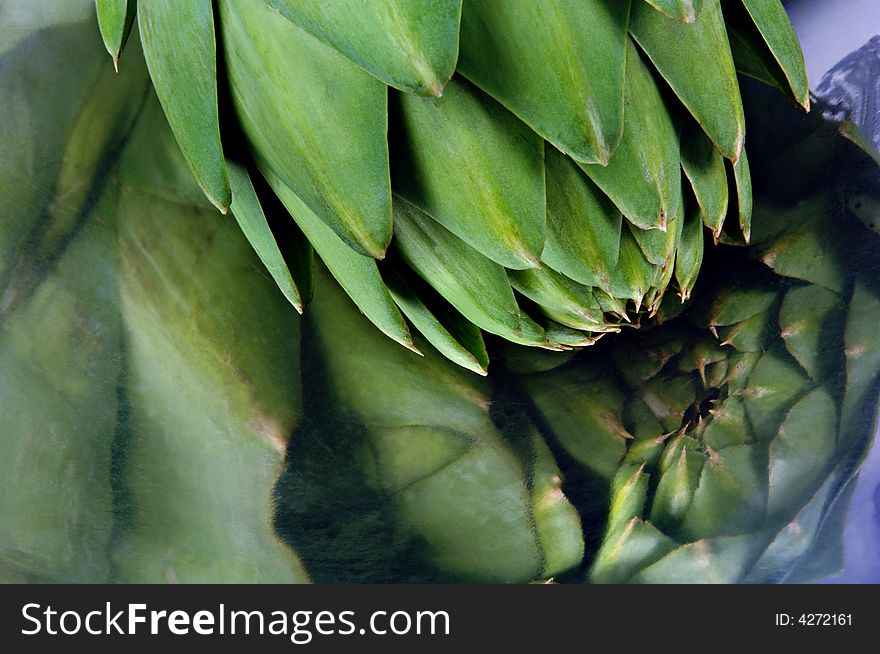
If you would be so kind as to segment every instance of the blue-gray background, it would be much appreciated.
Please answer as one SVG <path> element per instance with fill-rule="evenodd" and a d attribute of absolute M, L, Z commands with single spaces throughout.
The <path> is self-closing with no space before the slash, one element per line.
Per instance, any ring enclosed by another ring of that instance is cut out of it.
<path fill-rule="evenodd" d="M 848 54 L 864 45 L 871 37 L 880 34 L 880 0 L 787 0 L 785 3 L 802 44 L 811 89 L 816 89 L 823 77 L 834 65 Z M 880 583 L 880 438 L 875 438 L 875 442 L 862 469 L 846 521 L 845 534 L 845 568 L 843 573 L 825 580 L 830 583 Z"/>

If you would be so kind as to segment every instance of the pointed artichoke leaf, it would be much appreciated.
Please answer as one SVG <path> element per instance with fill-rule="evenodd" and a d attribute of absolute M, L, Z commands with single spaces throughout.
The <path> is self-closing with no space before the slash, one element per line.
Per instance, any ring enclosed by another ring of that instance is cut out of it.
<path fill-rule="evenodd" d="M 855 283 L 845 327 L 846 387 L 841 413 L 841 438 L 848 444 L 852 444 L 866 427 L 872 425 L 875 419 L 876 406 L 870 407 L 872 398 L 876 398 L 878 378 L 880 367 L 880 331 L 876 328 L 880 317 L 880 300 L 875 290 L 862 278 Z"/>
<path fill-rule="evenodd" d="M 803 53 L 796 33 L 781 2 L 777 0 L 741 0 L 776 62 L 783 72 L 791 93 L 798 104 L 809 111 L 809 87 Z"/>
<path fill-rule="evenodd" d="M 606 539 L 612 541 L 631 524 L 631 520 L 643 515 L 647 505 L 650 476 L 643 465 L 624 464 L 620 466 L 611 483 L 611 501 L 608 520 Z"/>
<path fill-rule="evenodd" d="M 824 287 L 838 293 L 842 293 L 845 285 L 845 249 L 842 231 L 833 227 L 836 221 L 827 197 L 817 205 L 807 202 L 797 207 L 792 213 L 795 222 L 774 239 L 762 243 L 754 252 L 764 264 L 780 275 L 810 282 Z"/>
<path fill-rule="evenodd" d="M 685 544 L 673 550 L 662 558 L 641 570 L 632 580 L 638 583 L 666 583 L 689 584 L 700 583 L 719 584 L 732 583 L 739 579 L 758 548 L 755 538 L 750 535 L 704 539 Z"/>
<path fill-rule="evenodd" d="M 584 553 L 584 527 L 575 508 L 562 490 L 563 476 L 552 451 L 536 426 L 519 402 L 509 396 L 501 395 L 493 402 L 491 414 L 493 420 L 522 465 L 529 489 L 531 515 L 535 525 L 536 537 L 542 560 L 540 578 L 552 581 L 554 576 L 576 568 L 581 563 Z"/>
<path fill-rule="evenodd" d="M 724 156 L 734 161 L 739 158 L 745 135 L 744 113 L 734 66 L 719 2 L 713 1 L 704 4 L 698 20 L 693 23 L 685 24 L 666 17 L 646 3 L 635 3 L 628 27 L 635 40 L 676 94 Z"/>
<path fill-rule="evenodd" d="M 395 143 L 392 169 L 395 191 L 487 257 L 510 269 L 537 267 L 544 246 L 545 206 L 543 140 L 507 110 L 466 81 L 456 77 L 447 86 L 442 98 L 425 98 L 412 95 L 397 95 L 400 111 L 399 142 Z"/>
<path fill-rule="evenodd" d="M 704 224 L 710 229 L 717 243 L 728 209 L 728 183 L 724 159 L 702 130 L 694 123 L 689 120 L 682 131 L 681 162 L 682 168 L 691 185 L 702 215 Z"/>
<path fill-rule="evenodd" d="M 728 384 L 729 388 L 731 394 L 741 394 L 746 387 L 749 377 L 762 357 L 761 353 L 751 352 L 746 353 L 737 353 L 731 356 L 726 377 L 724 383 Z"/>
<path fill-rule="evenodd" d="M 572 348 L 580 348 L 592 345 L 596 342 L 598 336 L 588 332 L 571 328 L 549 319 L 544 319 L 541 323 L 545 331 L 547 343 L 547 349 L 566 351 Z"/>
<path fill-rule="evenodd" d="M 626 440 L 631 437 L 621 421 L 623 395 L 611 380 L 591 375 L 590 371 L 575 364 L 548 371 L 524 376 L 520 382 L 547 428 L 548 438 L 557 443 L 582 467 L 605 483 L 610 481 L 626 451 Z"/>
<path fill-rule="evenodd" d="M 136 15 L 137 0 L 96 0 L 96 11 L 101 34 L 105 47 L 113 60 L 114 68 L 118 70 L 119 59 L 127 40 Z"/>
<path fill-rule="evenodd" d="M 152 81 L 182 152 L 206 196 L 222 213 L 226 213 L 231 203 L 231 194 L 221 142 L 218 107 L 217 62 L 213 7 L 211 0 L 194 0 L 187 2 L 172 0 L 139 0 L 137 9 L 138 25 L 144 53 Z"/>
<path fill-rule="evenodd" d="M 775 331 L 776 327 L 772 320 L 773 316 L 768 313 L 760 313 L 735 324 L 717 329 L 719 342 L 723 346 L 731 346 L 741 352 L 751 352 L 760 353 L 765 349 L 768 335 L 771 331 Z"/>
<path fill-rule="evenodd" d="M 673 334 L 669 332 L 654 331 L 649 333 L 644 339 L 636 342 L 618 342 L 612 355 L 613 360 L 620 370 L 622 378 L 630 387 L 637 388 L 655 376 L 674 357 L 682 353 L 685 338 L 683 334 Z"/>
<path fill-rule="evenodd" d="M 688 209 L 684 221 L 682 236 L 675 259 L 675 267 L 674 272 L 682 302 L 688 299 L 696 281 L 702 263 L 704 242 L 703 233 L 703 223 L 698 206 L 691 205 Z"/>
<path fill-rule="evenodd" d="M 551 147 L 546 147 L 547 239 L 541 258 L 547 266 L 584 285 L 598 287 L 610 292 L 612 271 L 617 265 L 620 246 L 622 214 L 572 160 Z"/>
<path fill-rule="evenodd" d="M 454 72 L 458 55 L 459 28 L 462 0 L 384 0 L 372 3 L 364 3 L 352 0 L 334 3 L 322 3 L 311 0 L 268 0 L 268 4 L 303 29 L 341 53 L 383 82 L 402 91 L 435 96 L 441 95 L 444 87 Z"/>
<path fill-rule="evenodd" d="M 664 377 L 656 377 L 637 389 L 637 394 L 648 406 L 662 425 L 665 433 L 677 433 L 682 427 L 688 410 L 693 404 L 697 392 L 696 381 L 690 377 L 686 377 L 671 385 Z M 664 451 L 664 458 L 661 462 L 661 470 L 674 463 L 678 454 L 676 448 L 690 447 L 696 442 L 691 439 L 684 439 L 680 438 L 671 442 L 671 446 Z"/>
<path fill-rule="evenodd" d="M 480 330 L 472 323 L 459 314 L 459 319 L 444 324 L 440 319 L 422 300 L 400 272 L 394 268 L 386 266 L 383 272 L 383 279 L 386 283 L 393 299 L 402 312 L 422 335 L 442 354 L 456 364 L 483 376 L 487 374 L 489 360 Z M 454 308 L 447 313 L 454 314 Z"/>
<path fill-rule="evenodd" d="M 732 10 L 726 16 L 726 26 L 732 54 L 737 72 L 776 88 L 797 103 L 792 93 L 784 72 L 769 50 L 760 34 L 743 8 L 737 12 L 735 7 L 728 5 Z"/>
<path fill-rule="evenodd" d="M 630 424 L 635 440 L 629 448 L 624 459 L 625 463 L 640 465 L 644 464 L 648 467 L 656 466 L 662 453 L 667 435 L 662 434 L 662 427 L 653 415 L 646 408 L 643 402 L 637 400 L 627 405 L 628 412 L 625 418 Z"/>
<path fill-rule="evenodd" d="M 794 207 L 787 203 L 783 204 L 766 197 L 754 207 L 752 238 L 749 244 L 761 246 L 780 237 L 783 233 L 793 230 L 800 222 L 815 222 L 815 216 L 822 213 L 827 209 L 830 193 L 820 193 L 806 199 Z M 822 199 L 816 196 L 825 196 Z"/>
<path fill-rule="evenodd" d="M 601 330 L 606 327 L 603 313 L 590 288 L 580 284 L 549 268 L 542 266 L 541 268 L 518 271 L 508 271 L 508 277 L 512 287 L 517 291 L 537 304 L 540 309 L 547 317 L 572 329 Z"/>
<path fill-rule="evenodd" d="M 768 520 L 791 519 L 791 507 L 801 506 L 806 496 L 816 490 L 824 479 L 835 453 L 837 436 L 837 408 L 831 396 L 825 389 L 819 388 L 806 395 L 792 407 L 781 426 L 777 435 L 770 444 L 769 457 L 769 498 L 767 512 Z"/>
<path fill-rule="evenodd" d="M 646 305 L 651 316 L 655 316 L 666 298 L 666 291 L 674 276 L 674 262 L 683 238 L 685 202 L 681 202 L 678 210 L 669 217 L 666 233 L 656 230 L 646 230 L 630 229 L 638 242 L 643 253 L 650 251 L 645 247 L 645 243 L 656 239 L 660 241 L 664 255 L 657 272 L 657 277 L 646 299 Z M 670 300 L 666 304 L 666 315 L 670 317 L 682 311 L 684 306 L 684 302 L 675 302 Z"/>
<path fill-rule="evenodd" d="M 732 325 L 741 322 L 758 314 L 767 311 L 776 300 L 779 294 L 774 290 L 757 286 L 748 286 L 740 287 L 732 286 L 723 289 L 715 295 L 708 310 L 707 323 L 711 327 Z"/>
<path fill-rule="evenodd" d="M 313 275 L 314 259 L 314 248 L 291 215 L 266 180 L 255 168 L 249 167 L 248 171 L 270 229 L 304 304 L 306 305 L 313 299 L 314 283 Z"/>
<path fill-rule="evenodd" d="M 658 229 L 641 229 L 637 228 L 628 230 L 637 243 L 642 254 L 648 262 L 655 265 L 662 266 L 666 261 L 667 255 L 670 244 L 670 235 L 668 231 L 662 231 Z M 672 244 L 674 256 L 674 249 L 678 244 L 677 240 L 672 239 L 676 241 Z M 630 223 L 627 227 L 631 227 Z"/>
<path fill-rule="evenodd" d="M 725 536 L 752 532 L 762 528 L 768 499 L 767 480 L 767 449 L 763 445 L 743 444 L 728 447 L 720 451 L 710 451 L 682 526 L 684 533 L 692 538 Z"/>
<path fill-rule="evenodd" d="M 641 252 L 648 262 L 658 267 L 658 273 L 654 283 L 655 291 L 664 292 L 672 278 L 676 253 L 681 242 L 684 223 L 684 213 L 685 207 L 680 182 L 677 193 L 678 198 L 674 203 L 675 211 L 666 216 L 666 230 L 656 229 L 640 229 L 631 224 L 627 225 Z"/>
<path fill-rule="evenodd" d="M 735 396 L 730 396 L 722 403 L 713 409 L 712 419 L 706 427 L 703 435 L 703 439 L 707 446 L 716 451 L 751 442 L 754 438 L 747 420 L 745 409 L 741 399 Z"/>
<path fill-rule="evenodd" d="M 301 314 L 303 310 L 303 299 L 295 283 L 268 223 L 246 168 L 238 163 L 228 161 L 227 166 L 233 197 L 231 208 L 236 221 L 256 253 L 284 296 Z"/>
<path fill-rule="evenodd" d="M 615 297 L 628 299 L 640 305 L 650 289 L 658 279 L 661 269 L 648 261 L 633 234 L 632 230 L 637 229 L 627 224 L 621 231 L 620 252 L 616 268 L 612 271 L 611 282 L 612 293 Z"/>
<path fill-rule="evenodd" d="M 586 577 L 591 583 L 621 583 L 628 582 L 643 567 L 661 559 L 678 547 L 678 543 L 649 523 L 634 517 L 629 522 L 626 529 L 622 530 L 614 541 L 606 541 L 600 549 Z"/>
<path fill-rule="evenodd" d="M 624 131 L 620 144 L 606 164 L 581 164 L 582 168 L 616 205 L 630 223 L 642 229 L 665 229 L 670 216 L 678 211 L 681 203 L 679 135 L 676 121 L 668 109 L 650 69 L 643 61 L 631 39 L 626 40 L 626 59 Z"/>
<path fill-rule="evenodd" d="M 701 474 L 704 464 L 703 454 L 682 447 L 671 465 L 661 474 L 652 503 L 649 520 L 663 532 L 677 534 L 681 529 L 681 524 L 690 507 L 701 478 Z"/>
<path fill-rule="evenodd" d="M 729 369 L 729 361 L 726 359 L 722 361 L 713 363 L 709 365 L 705 375 L 706 377 L 706 382 L 710 388 L 719 388 L 726 378 L 727 373 Z"/>
<path fill-rule="evenodd" d="M 681 465 L 681 455 L 684 450 L 693 451 L 699 446 L 698 442 L 690 438 L 685 438 L 684 433 L 680 427 L 672 429 L 664 424 L 664 428 L 671 436 L 666 440 L 665 447 L 657 464 L 657 470 L 661 475 Z M 642 392 L 641 397 L 662 422 L 663 414 L 657 410 L 656 406 L 659 399 L 657 393 L 648 391 L 648 393 Z M 662 380 L 654 380 L 650 385 L 655 391 L 663 388 L 659 385 Z M 672 397 L 683 394 L 674 392 L 663 393 Z M 683 395 L 688 398 L 693 392 L 690 388 Z M 676 411 L 676 417 L 683 415 L 683 411 Z M 689 388 L 693 384 L 684 384 Z"/>
<path fill-rule="evenodd" d="M 394 302 L 380 274 L 375 260 L 352 249 L 328 226 L 279 178 L 267 172 L 267 181 L 333 276 L 369 320 L 385 334 L 408 349 L 415 349 L 406 322 Z"/>
<path fill-rule="evenodd" d="M 744 243 L 748 244 L 751 239 L 751 228 L 753 205 L 753 194 L 750 171 L 746 151 L 743 147 L 740 158 L 734 163 L 727 162 L 727 166 L 731 172 L 731 184 L 736 190 L 734 209 L 736 213 L 739 233 L 735 239 L 737 243 L 740 236 Z"/>
<path fill-rule="evenodd" d="M 394 206 L 395 216 L 395 245 L 403 260 L 471 322 L 487 331 L 524 345 L 540 345 L 544 343 L 543 330 L 519 310 L 504 268 L 481 254 L 419 209 L 402 198 L 396 197 Z"/>
<path fill-rule="evenodd" d="M 562 487 L 563 480 L 562 475 L 551 451 L 535 427 L 530 425 L 532 451 L 529 460 L 529 480 L 532 502 L 532 510 L 543 556 L 543 569 L 541 574 L 542 578 L 551 578 L 579 564 L 583 558 L 584 550 L 581 521 L 576 511 L 563 492 Z"/>
<path fill-rule="evenodd" d="M 623 84 L 627 20 L 630 12 L 630 0 L 600 0 L 572 3 L 561 0 L 546 0 L 538 4 L 527 0 L 507 0 L 503 2 L 465 2 L 462 15 L 459 72 L 505 106 L 549 142 L 578 161 L 605 164 L 614 151 L 623 131 Z"/>
<path fill-rule="evenodd" d="M 790 359 L 787 353 L 774 351 L 763 354 L 749 375 L 747 386 L 740 392 L 756 437 L 760 441 L 768 441 L 775 437 L 776 433 L 793 404 L 806 389 L 808 381 L 798 365 Z"/>
<path fill-rule="evenodd" d="M 628 308 L 626 299 L 614 297 L 614 296 L 602 289 L 596 288 L 594 291 L 594 295 L 604 311 L 617 317 L 625 323 L 630 323 L 631 319 L 628 314 Z"/>
<path fill-rule="evenodd" d="M 684 352 L 678 360 L 677 369 L 682 372 L 698 372 L 705 386 L 707 379 L 707 368 L 713 364 L 726 361 L 730 351 L 716 340 L 706 336 L 689 344 L 689 349 Z"/>
<path fill-rule="evenodd" d="M 265 3 L 248 0 L 222 0 L 219 4 L 225 60 L 232 102 L 257 164 L 264 176 L 270 173 L 285 183 L 312 211 L 354 249 L 368 256 L 383 258 L 392 230 L 387 134 L 387 87 L 337 52 L 280 15 Z"/>
<path fill-rule="evenodd" d="M 820 371 L 824 371 L 822 356 L 830 350 L 825 344 L 828 321 L 838 315 L 837 311 L 841 308 L 841 298 L 836 293 L 815 285 L 807 285 L 787 290 L 779 311 L 779 328 L 787 349 L 798 361 L 811 378 L 818 379 Z"/>

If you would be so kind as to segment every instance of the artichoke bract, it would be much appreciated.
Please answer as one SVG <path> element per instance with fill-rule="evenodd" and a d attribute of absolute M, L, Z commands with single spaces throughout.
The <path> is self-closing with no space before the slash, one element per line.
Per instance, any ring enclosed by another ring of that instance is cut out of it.
<path fill-rule="evenodd" d="M 130 67 L 119 79 L 100 66 L 104 58 L 92 56 L 97 31 L 89 11 L 52 8 L 36 1 L 30 10 L 6 17 L 0 7 L 0 20 L 18 40 L 0 46 L 0 113 L 6 126 L 0 135 L 0 198 L 5 212 L 0 224 L 0 414 L 0 524 L 0 578 L 4 581 L 90 582 L 107 580 L 111 572 L 107 551 L 113 528 L 112 455 L 118 412 L 117 387 L 122 368 L 123 328 L 116 306 L 118 272 L 113 225 L 87 217 L 106 215 L 112 202 L 105 195 L 104 172 L 128 134 L 142 106 L 149 85 L 143 63 L 134 52 Z"/>
<path fill-rule="evenodd" d="M 514 430 L 504 428 L 491 410 L 492 390 L 488 382 L 458 368 L 425 345 L 425 359 L 396 346 L 376 332 L 320 267 L 316 275 L 316 298 L 304 326 L 304 386 L 311 390 L 306 399 L 304 423 L 291 440 L 286 469 L 276 487 L 278 532 L 299 553 L 315 582 L 526 582 L 553 577 L 578 566 L 583 556 L 582 528 L 576 512 L 561 490 L 562 478 L 551 453 L 536 429 L 525 420 Z"/>
<path fill-rule="evenodd" d="M 299 319 L 269 279 L 235 222 L 211 210 L 178 149 L 136 50 L 129 53 L 119 75 L 89 57 L 98 34 L 88 2 L 82 16 L 47 11 L 29 32 L 0 52 L 0 83 L 12 91 L 0 100 L 0 114 L 23 121 L 1 137 L 5 163 L 0 169 L 0 194 L 10 215 L 0 229 L 0 414 L 2 418 L 0 470 L 0 580 L 38 582 L 307 582 L 298 558 L 273 534 L 271 489 L 283 463 L 286 441 L 300 418 Z M 45 7 L 35 1 L 15 15 L 26 27 Z"/>
<path fill-rule="evenodd" d="M 282 467 L 287 440 L 301 416 L 301 386 L 299 376 L 299 319 L 265 276 L 236 224 L 213 211 L 200 196 L 172 140 L 157 100 L 151 97 L 118 167 L 117 244 L 119 267 L 119 310 L 125 330 L 120 419 L 113 457 L 116 492 L 114 535 L 109 548 L 114 581 L 133 583 L 181 582 L 186 583 L 304 582 L 308 578 L 293 552 L 277 539 L 272 529 L 272 486 Z M 174 174 L 188 182 L 177 189 L 154 176 Z"/>
<path fill-rule="evenodd" d="M 743 0 L 689 2 L 522 0 L 382 0 L 369 6 L 352 1 L 319 4 L 306 0 L 228 0 L 179 3 L 171 0 L 97 0 L 97 12 L 105 44 L 115 64 L 127 65 L 123 47 L 135 13 L 151 78 L 180 147 L 206 197 L 223 212 L 230 208 L 288 300 L 301 312 L 309 294 L 308 266 L 293 263 L 311 246 L 358 307 L 384 334 L 413 350 L 412 326 L 454 362 L 484 375 L 483 331 L 519 344 L 554 350 L 579 349 L 657 309 L 672 289 L 686 300 L 698 278 L 706 230 L 715 241 L 749 241 L 751 194 L 738 70 L 777 87 L 801 108 L 810 107 L 802 53 L 780 2 Z M 300 233 L 295 255 L 277 235 L 278 213 L 289 213 Z"/>

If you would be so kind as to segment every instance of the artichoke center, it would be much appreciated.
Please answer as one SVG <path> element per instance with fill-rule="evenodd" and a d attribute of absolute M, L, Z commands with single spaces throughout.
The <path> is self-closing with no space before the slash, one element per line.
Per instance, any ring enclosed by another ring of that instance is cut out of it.
<path fill-rule="evenodd" d="M 685 411 L 682 422 L 682 428 L 685 433 L 689 433 L 698 427 L 710 421 L 712 416 L 712 411 L 722 400 L 722 390 L 719 388 L 712 387 L 703 390 L 703 392 L 698 395 L 695 400 Z"/>

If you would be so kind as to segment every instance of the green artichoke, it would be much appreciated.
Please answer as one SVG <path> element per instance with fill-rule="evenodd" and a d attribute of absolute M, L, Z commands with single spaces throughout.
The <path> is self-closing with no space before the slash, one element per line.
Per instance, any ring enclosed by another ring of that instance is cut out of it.
<path fill-rule="evenodd" d="M 541 150 L 541 182 L 549 217 L 581 215 L 584 240 L 563 238 L 574 260 L 619 239 L 591 271 L 595 284 L 553 270 L 549 235 L 538 268 L 507 269 L 440 225 L 433 202 L 466 209 L 456 194 L 432 195 L 394 169 L 394 244 L 381 264 L 354 251 L 279 173 L 223 126 L 235 156 L 222 162 L 234 216 L 223 217 L 202 197 L 210 169 L 196 181 L 190 171 L 200 148 L 180 151 L 180 129 L 140 58 L 131 3 L 99 1 L 100 34 L 89 3 L 0 5 L 0 197 L 12 218 L 0 223 L 0 579 L 5 581 L 806 581 L 840 567 L 840 548 L 833 545 L 877 417 L 880 287 L 871 276 L 878 264 L 877 220 L 869 205 L 858 211 L 842 180 L 852 152 L 822 130 L 810 137 L 776 108 L 749 115 L 783 117 L 750 129 L 750 161 L 731 165 L 718 154 L 724 122 L 708 135 L 686 117 L 673 145 L 691 189 L 655 244 L 675 248 L 665 267 L 687 303 L 662 292 L 625 253 L 647 257 L 646 245 L 660 230 L 644 230 L 599 179 L 627 180 L 612 170 L 629 137 L 624 115 L 620 144 L 604 166 L 576 160 L 542 141 L 561 138 L 506 86 L 518 82 L 480 69 L 475 25 L 512 21 L 530 11 L 524 4 L 474 5 L 446 31 L 462 36 L 458 70 L 439 101 L 418 94 L 437 91 L 453 68 L 423 64 L 385 67 L 396 132 L 389 154 L 414 166 L 429 150 L 450 147 L 451 138 L 427 139 L 416 123 L 442 119 L 444 101 L 464 107 L 479 99 L 473 126 L 507 135 L 506 125 Z M 798 97 L 797 79 L 763 27 L 762 2 L 721 3 L 736 66 Z M 327 23 L 311 4 L 271 0 L 315 38 L 290 44 L 379 86 L 351 23 Z M 646 57 L 655 22 L 686 36 L 716 5 L 686 2 L 633 3 L 629 26 L 641 50 L 625 45 L 649 82 L 648 59 L 669 72 L 661 51 Z M 395 346 L 368 323 L 402 319 L 395 306 L 420 333 L 407 338 L 424 356 Z M 585 144 L 599 157 L 611 140 L 606 127 L 587 127 Z M 448 33 L 423 32 L 423 51 L 448 56 Z M 118 77 L 94 50 L 101 37 L 116 60 L 128 38 Z M 539 328 L 492 292 L 501 289 L 542 319 Z M 511 343 L 571 348 L 593 343 L 608 330 L 622 332 L 580 352 L 552 352 Z M 707 216 L 739 218 L 707 227 L 724 245 L 702 248 Z M 220 15 L 254 20 L 241 3 L 221 2 Z M 315 302 L 302 322 L 289 302 L 305 302 L 316 286 Z M 271 16 L 278 31 L 299 29 L 280 14 Z M 525 37 L 512 30 L 510 41 L 492 44 L 500 53 Z M 485 372 L 490 360 L 501 364 L 490 379 L 463 371 Z M 664 159 L 645 169 L 656 182 Z M 753 219 L 748 166 L 755 172 Z M 751 231 L 752 245 L 729 245 Z M 312 266 L 312 243 L 325 263 Z"/>

